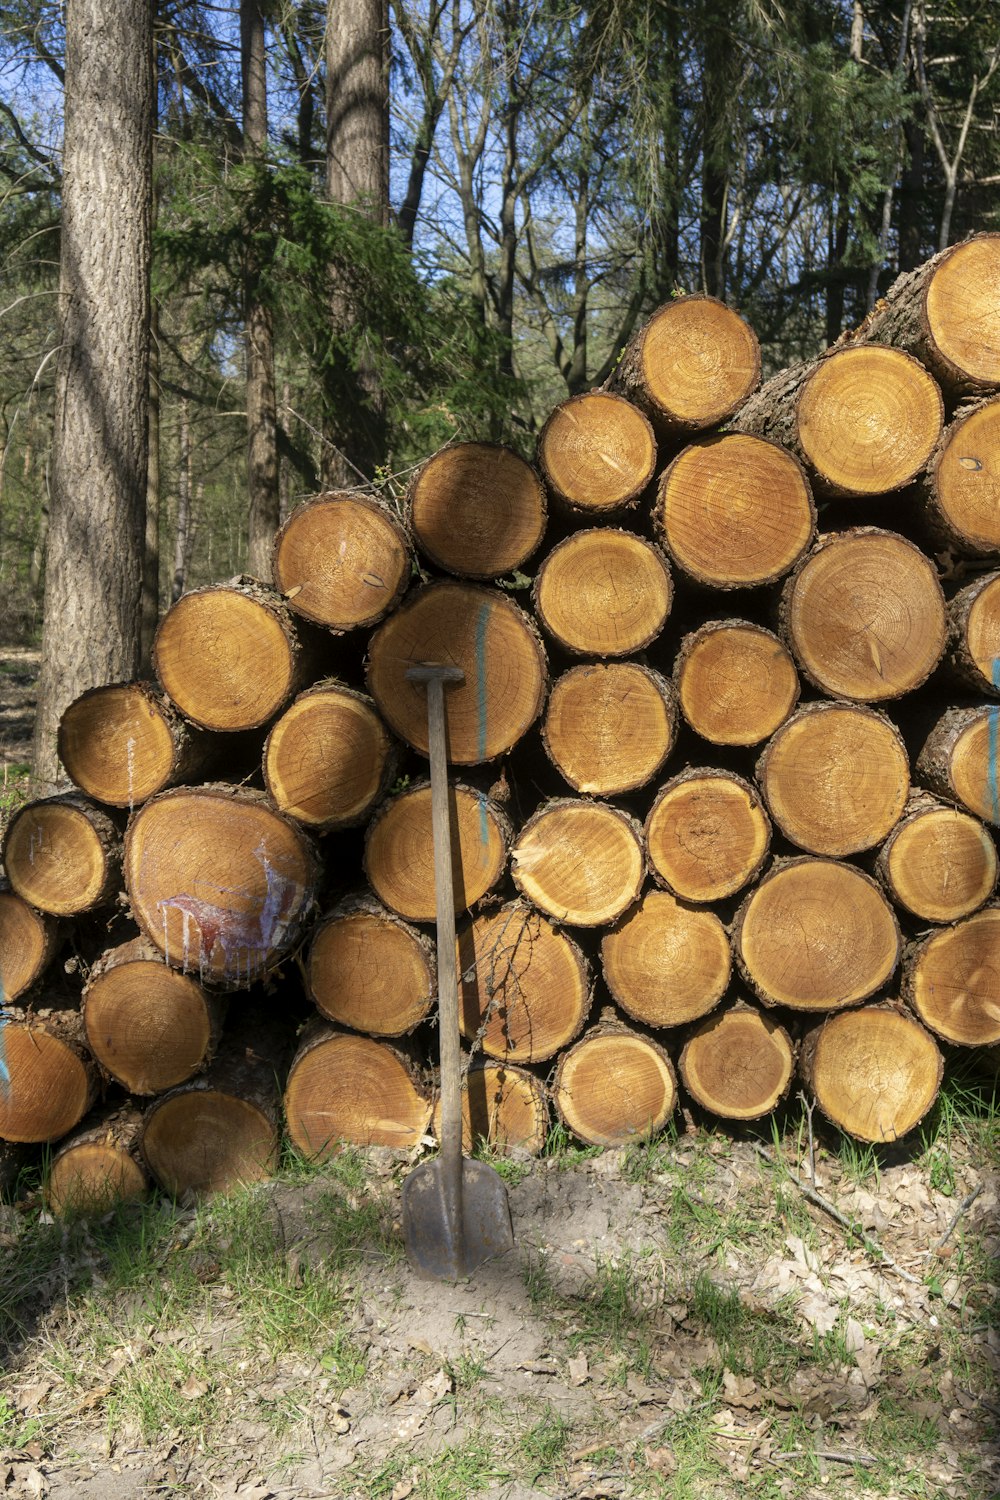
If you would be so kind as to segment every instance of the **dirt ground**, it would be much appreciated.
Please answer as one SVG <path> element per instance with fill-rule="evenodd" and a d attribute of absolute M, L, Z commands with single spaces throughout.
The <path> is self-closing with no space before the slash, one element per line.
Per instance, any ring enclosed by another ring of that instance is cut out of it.
<path fill-rule="evenodd" d="M 40 651 L 32 648 L 0 645 L 0 769 L 0 776 L 30 763 L 35 701 L 36 681 L 40 663 Z"/>

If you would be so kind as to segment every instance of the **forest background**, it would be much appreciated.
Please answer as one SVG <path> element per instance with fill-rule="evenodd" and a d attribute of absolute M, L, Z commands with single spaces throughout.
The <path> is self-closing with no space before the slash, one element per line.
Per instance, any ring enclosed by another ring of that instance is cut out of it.
<path fill-rule="evenodd" d="M 761 337 L 765 375 L 819 351 L 862 317 L 897 274 L 971 231 L 1000 227 L 1000 17 L 994 0 L 730 0 L 269 0 L 229 5 L 160 0 L 153 6 L 155 75 L 146 625 L 186 588 L 261 567 L 275 519 L 318 488 L 370 482 L 399 497 L 411 468 L 452 438 L 503 440 L 527 455 L 552 404 L 605 380 L 634 327 L 660 302 L 686 292 L 707 291 L 742 311 Z M 0 639 L 32 640 L 41 630 L 59 322 L 59 274 L 65 62 L 64 6 L 46 0 L 15 0 L 0 9 Z"/>

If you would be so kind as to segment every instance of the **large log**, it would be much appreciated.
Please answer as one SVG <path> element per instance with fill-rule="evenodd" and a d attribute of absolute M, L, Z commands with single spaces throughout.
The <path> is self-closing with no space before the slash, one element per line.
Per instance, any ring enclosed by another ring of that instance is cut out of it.
<path fill-rule="evenodd" d="M 740 1001 L 718 1015 L 712 1015 L 694 1030 L 685 1045 L 677 1065 L 686 1090 L 699 1105 L 722 1118 L 745 1121 L 758 1119 L 774 1110 L 788 1092 L 795 1070 L 796 1051 L 786 1030 L 766 1014 Z"/>
<path fill-rule="evenodd" d="M 541 1081 L 526 1070 L 503 1063 L 488 1062 L 468 1067 L 462 1089 L 463 1150 L 468 1153 L 485 1148 L 502 1152 L 512 1147 L 537 1156 L 545 1146 L 549 1129 L 549 1112 L 545 1088 Z M 441 1141 L 441 1099 L 435 1103 L 430 1129 L 436 1140 Z"/>
<path fill-rule="evenodd" d="M 991 571 L 963 587 L 948 604 L 949 633 L 948 648 L 948 665 L 953 678 L 976 693 L 992 697 L 1000 696 L 1000 571 Z"/>
<path fill-rule="evenodd" d="M 681 898 L 698 903 L 721 901 L 741 890 L 760 870 L 770 848 L 771 825 L 759 795 L 747 781 L 731 772 L 711 767 L 688 769 L 669 780 L 659 791 L 645 822 L 645 841 L 650 868 L 655 880 Z"/>
<path fill-rule="evenodd" d="M 883 841 L 902 815 L 910 788 L 909 763 L 903 738 L 892 722 L 879 712 L 863 705 L 819 702 L 803 706 L 773 735 L 757 763 L 756 776 L 774 821 L 789 840 L 807 852 L 841 858 L 865 850 Z"/>
<path fill-rule="evenodd" d="M 17 1143 L 40 1143 L 60 1140 L 81 1121 L 95 1099 L 98 1079 L 97 1069 L 85 1044 L 82 1019 L 77 1011 L 40 1009 L 27 1012 L 14 1006 L 5 1008 L 1 1036 L 4 1049 L 4 1061 L 8 1079 L 0 1089 L 0 1139 Z"/>
<path fill-rule="evenodd" d="M 941 659 L 948 636 L 944 598 L 933 564 L 913 543 L 892 532 L 873 527 L 859 527 L 823 536 L 786 584 L 782 598 L 782 630 L 804 676 L 825 695 L 872 703 L 897 697 L 921 687 Z"/>
<path fill-rule="evenodd" d="M 552 496 L 563 510 L 590 520 L 601 519 L 634 504 L 649 485 L 655 472 L 656 442 L 651 424 L 638 408 L 622 397 L 597 391 L 568 398 L 552 411 L 538 438 L 537 460 Z"/>
<path fill-rule="evenodd" d="M 601 961 L 608 990 L 619 1007 L 635 1020 L 656 1028 L 676 1027 L 705 1016 L 720 1002 L 729 985 L 732 963 L 730 945 L 721 920 L 712 912 L 694 909 L 663 890 L 648 890 L 638 905 L 626 913 L 601 941 Z"/>
<path fill-rule="evenodd" d="M 211 767 L 227 753 L 222 742 L 188 722 L 153 684 L 136 681 L 93 688 L 73 701 L 63 713 L 58 729 L 58 753 L 68 775 L 87 795 L 102 803 L 131 810 L 153 795 L 180 782 L 204 779 Z"/>
<path fill-rule="evenodd" d="M 276 1075 L 287 1056 L 287 1043 L 277 1028 L 256 1027 L 246 1021 L 227 1037 L 207 1073 L 158 1097 L 145 1113 L 139 1145 L 148 1168 L 167 1193 L 185 1201 L 265 1180 L 274 1173 L 280 1150 L 279 1097 Z"/>
<path fill-rule="evenodd" d="M 666 439 L 717 426 L 740 407 L 760 380 L 761 360 L 758 338 L 745 320 L 714 297 L 695 295 L 676 298 L 658 308 L 630 341 L 613 376 L 613 387 L 635 403 L 651 420 L 657 433 Z"/>
<path fill-rule="evenodd" d="M 153 661 L 157 677 L 165 692 L 187 718 L 206 729 L 231 732 L 261 728 L 303 687 L 312 667 L 291 613 L 281 596 L 255 579 L 241 576 L 223 584 L 196 589 L 182 596 L 168 611 L 157 629 L 153 647 Z"/>
<path fill-rule="evenodd" d="M 925 466 L 941 434 L 944 412 L 941 392 L 935 380 L 917 360 L 898 349 L 868 344 L 830 350 L 816 362 L 797 365 L 781 372 L 759 390 L 741 410 L 734 424 L 742 431 L 782 443 L 804 463 L 820 496 L 853 500 L 884 495 L 910 484 Z"/>
<path fill-rule="evenodd" d="M 397 761 L 393 740 L 370 699 L 334 680 L 324 680 L 299 695 L 272 727 L 264 746 L 263 767 L 265 783 L 277 807 L 310 828 L 322 831 L 362 825 L 394 779 Z"/>
<path fill-rule="evenodd" d="M 990 906 L 911 945 L 904 958 L 902 993 L 925 1025 L 942 1039 L 961 1047 L 989 1047 L 1000 1043 L 1000 907 Z"/>
<path fill-rule="evenodd" d="M 88 1044 L 102 1068 L 131 1094 L 142 1096 L 154 1095 L 185 1082 L 209 1063 L 219 1041 L 224 1014 L 224 1001 L 208 993 L 194 977 L 168 967 L 161 953 L 142 936 L 106 952 L 90 970 L 81 1005 Z"/>
<path fill-rule="evenodd" d="M 897 1140 L 914 1129 L 926 1115 L 936 1099 L 943 1074 L 943 1057 L 932 1036 L 920 1023 L 893 1004 L 867 1006 L 832 1016 L 805 1037 L 800 1060 L 801 1071 L 822 1113 L 840 1129 L 862 1140 L 879 1143 Z"/>
<path fill-rule="evenodd" d="M 294 1146 L 309 1160 L 322 1161 L 337 1153 L 344 1144 L 393 1146 L 398 1148 L 417 1147 L 427 1130 L 431 1113 L 431 1098 L 410 1059 L 396 1046 L 338 1030 L 319 1020 L 306 1028 L 289 1072 L 284 1098 L 287 1132 Z"/>
<path fill-rule="evenodd" d="M 377 1036 L 393 1037 L 407 1034 L 429 1014 L 436 995 L 436 962 L 433 944 L 426 935 L 405 922 L 367 895 L 345 898 L 316 924 L 304 970 L 308 992 L 321 1014 L 337 1024 Z"/>
<path fill-rule="evenodd" d="M 921 502 L 931 538 L 939 545 L 964 556 L 994 559 L 1000 547 L 1000 400 L 996 397 L 961 408 L 950 426 L 944 432 L 917 486 L 917 498 Z"/>
<path fill-rule="evenodd" d="M 916 778 L 925 786 L 951 801 L 956 801 L 976 816 L 995 825 L 1000 825 L 1000 779 L 997 774 L 1000 763 L 1000 704 L 947 709 L 932 729 L 918 756 L 915 767 Z"/>
<path fill-rule="evenodd" d="M 45 1197 L 50 1211 L 58 1217 L 74 1214 L 100 1215 L 122 1203 L 138 1200 L 146 1196 L 150 1187 L 150 1179 L 139 1149 L 142 1118 L 138 1110 L 118 1104 L 99 1111 L 87 1118 L 56 1151 L 45 1186 Z"/>
<path fill-rule="evenodd" d="M 561 1057 L 552 1086 L 553 1103 L 561 1120 L 570 1131 L 588 1144 L 615 1147 L 646 1140 L 663 1129 L 677 1105 L 677 1089 L 673 1067 L 665 1050 L 657 1043 L 611 1019 L 604 1019 Z"/>
<path fill-rule="evenodd" d="M 639 826 L 628 813 L 611 805 L 572 799 L 554 799 L 536 812 L 524 825 L 512 849 L 512 874 L 517 888 L 531 903 L 556 920 L 574 926 L 597 927 L 617 919 L 638 897 L 646 867 Z"/>
<path fill-rule="evenodd" d="M 546 528 L 547 508 L 544 487 L 536 471 L 508 447 L 480 442 L 461 442 L 448 445 L 423 464 L 412 479 L 407 492 L 410 525 L 420 550 L 437 566 L 460 577 L 487 580 L 519 570 L 540 544 Z"/>
<path fill-rule="evenodd" d="M 394 511 L 375 496 L 331 491 L 305 502 L 293 511 L 275 537 L 273 571 L 275 585 L 294 612 L 336 634 L 374 625 L 398 603 L 411 578 L 411 553 L 406 533 Z"/>
<path fill-rule="evenodd" d="M 660 634 L 671 607 L 672 585 L 668 563 L 655 545 L 631 532 L 610 528 L 587 528 L 572 535 L 549 552 L 536 576 L 532 594 L 536 616 L 548 634 L 564 649 L 575 654 L 602 657 L 626 656 L 642 650 Z"/>
<path fill-rule="evenodd" d="M 743 902 L 733 924 L 732 942 L 741 973 L 764 1003 L 802 1011 L 837 1010 L 868 998 L 889 981 L 899 962 L 902 944 L 899 927 L 888 901 L 873 880 L 851 865 L 820 858 L 802 857 L 776 863 Z"/>
<path fill-rule="evenodd" d="M 2 859 L 11 888 L 28 904 L 54 917 L 74 917 L 98 908 L 110 900 L 117 889 L 121 875 L 122 843 L 118 829 L 108 814 L 79 794 L 71 793 L 26 803 L 12 814 L 3 842 Z"/>
<path fill-rule="evenodd" d="M 391 798 L 379 808 L 365 836 L 364 871 L 378 898 L 395 913 L 411 921 L 430 922 L 435 918 L 434 858 L 430 782 L 419 782 Z M 483 792 L 455 782 L 451 788 L 452 860 L 454 896 L 457 911 L 468 909 L 495 886 L 506 868 L 511 836 L 510 825 L 500 806 Z"/>
<path fill-rule="evenodd" d="M 750 747 L 769 737 L 791 713 L 799 697 L 799 681 L 793 658 L 775 634 L 751 622 L 735 620 L 711 620 L 683 638 L 675 660 L 673 674 L 681 710 L 691 728 L 710 743 Z"/>
<path fill-rule="evenodd" d="M 541 731 L 546 753 L 567 783 L 579 793 L 609 798 L 645 786 L 659 771 L 675 744 L 677 729 L 676 695 L 671 683 L 649 667 L 630 661 L 578 665 L 559 677 L 552 687 Z"/>
<path fill-rule="evenodd" d="M 31 988 L 42 975 L 54 955 L 57 942 L 58 924 L 53 917 L 36 910 L 10 887 L 9 882 L 0 879 L 0 998 L 0 1004 L 12 1003 Z"/>
<path fill-rule="evenodd" d="M 480 1047 L 489 1056 L 505 1062 L 536 1063 L 550 1059 L 580 1033 L 591 1007 L 591 979 L 588 964 L 577 944 L 524 902 L 514 902 L 476 918 L 458 937 L 461 1024 L 463 1034 L 474 1050 Z"/>
<path fill-rule="evenodd" d="M 367 673 L 369 690 L 385 720 L 400 737 L 423 754 L 428 754 L 427 699 L 423 685 L 407 680 L 407 671 L 416 664 L 435 663 L 457 667 L 464 673 L 464 681 L 447 685 L 448 760 L 457 764 L 476 764 L 492 760 L 515 746 L 541 713 L 547 686 L 547 665 L 543 646 L 531 619 L 502 591 L 448 580 L 419 588 L 379 629 L 370 640 Z"/>
<path fill-rule="evenodd" d="M 298 825 L 272 807 L 262 793 L 243 788 L 208 786 L 170 790 L 149 801 L 134 815 L 126 835 L 125 880 L 133 915 L 142 931 L 172 966 L 225 988 L 246 987 L 272 970 L 296 945 L 313 908 L 318 870 L 312 845 Z"/>
<path fill-rule="evenodd" d="M 924 791 L 913 792 L 903 814 L 878 853 L 876 874 L 892 898 L 921 921 L 949 924 L 971 914 L 987 901 L 995 889 L 998 873 L 997 850 L 989 833 L 978 819 L 942 802 Z"/>
<path fill-rule="evenodd" d="M 953 399 L 963 395 L 980 394 L 1000 387 L 1000 301 L 996 295 L 1000 272 L 1000 233 L 983 233 L 947 249 L 915 269 L 900 276 L 853 337 L 889 343 L 912 352 L 928 367 Z"/>
<path fill-rule="evenodd" d="M 778 444 L 738 432 L 705 438 L 684 449 L 663 472 L 658 485 L 653 521 L 673 563 L 696 582 L 720 590 L 765 585 L 780 579 L 800 560 L 814 536 L 816 515 L 806 474 L 798 460 Z"/>

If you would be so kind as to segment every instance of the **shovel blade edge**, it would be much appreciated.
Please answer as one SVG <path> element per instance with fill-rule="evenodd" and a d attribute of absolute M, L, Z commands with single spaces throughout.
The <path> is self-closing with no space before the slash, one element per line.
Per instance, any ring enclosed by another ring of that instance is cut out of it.
<path fill-rule="evenodd" d="M 462 1159 L 462 1223 L 455 1223 L 439 1159 L 417 1167 L 404 1182 L 402 1192 L 402 1227 L 408 1258 L 417 1274 L 427 1279 L 455 1280 L 468 1275 L 484 1262 L 513 1248 L 513 1233 L 507 1190 L 500 1176 L 485 1163 Z"/>

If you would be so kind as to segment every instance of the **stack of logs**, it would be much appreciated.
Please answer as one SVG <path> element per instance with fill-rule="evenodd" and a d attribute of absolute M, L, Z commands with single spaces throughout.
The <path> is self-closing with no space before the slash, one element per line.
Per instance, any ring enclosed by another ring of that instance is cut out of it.
<path fill-rule="evenodd" d="M 78 792 L 27 804 L 8 826 L 0 920 L 8 1084 L 0 1088 L 0 1138 L 12 1143 L 56 1142 L 47 1189 L 54 1207 L 144 1191 L 147 1169 L 170 1194 L 199 1193 L 271 1172 L 279 1152 L 281 1110 L 292 1146 L 318 1159 L 347 1142 L 416 1146 L 434 1133 L 434 895 L 425 693 L 405 675 L 415 662 L 450 662 L 465 674 L 447 693 L 468 1138 L 540 1151 L 550 1128 L 549 1108 L 583 1142 L 616 1146 L 663 1129 L 679 1101 L 675 1065 L 692 1106 L 732 1120 L 758 1120 L 784 1099 L 797 1068 L 827 1118 L 865 1141 L 891 1141 L 915 1127 L 937 1098 L 945 1052 L 1000 1044 L 1000 906 L 988 904 L 996 882 L 1000 656 L 1000 235 L 979 235 L 902 277 L 864 325 L 821 357 L 761 383 L 758 341 L 743 319 L 710 297 L 683 297 L 659 309 L 627 348 L 610 386 L 559 404 L 540 433 L 536 468 L 507 448 L 469 441 L 443 448 L 415 474 L 402 508 L 369 493 L 326 493 L 296 509 L 275 540 L 273 584 L 242 578 L 186 594 L 162 619 L 153 655 L 158 684 L 113 684 L 82 695 L 62 716 L 59 755 Z"/>

